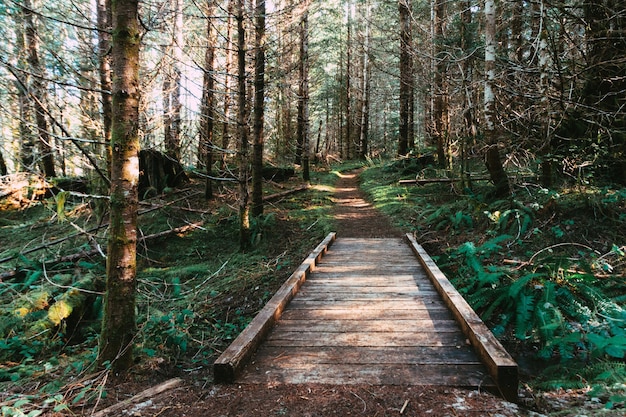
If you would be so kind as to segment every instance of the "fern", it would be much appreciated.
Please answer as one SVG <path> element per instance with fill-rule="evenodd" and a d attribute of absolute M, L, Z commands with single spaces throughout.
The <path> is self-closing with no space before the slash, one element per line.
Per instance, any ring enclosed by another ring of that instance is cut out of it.
<path fill-rule="evenodd" d="M 516 325 L 515 334 L 518 339 L 525 340 L 529 331 L 532 327 L 531 317 L 535 306 L 535 297 L 531 294 L 527 294 L 526 291 L 519 293 L 516 299 Z"/>

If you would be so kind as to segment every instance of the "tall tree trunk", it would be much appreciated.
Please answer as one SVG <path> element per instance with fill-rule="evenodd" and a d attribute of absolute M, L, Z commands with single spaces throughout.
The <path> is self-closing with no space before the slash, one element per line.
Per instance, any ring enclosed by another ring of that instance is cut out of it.
<path fill-rule="evenodd" d="M 444 49 L 444 32 L 446 9 L 445 0 L 435 0 L 434 26 L 434 54 L 435 64 L 433 106 L 434 129 L 434 133 L 436 137 L 437 147 L 438 163 L 440 167 L 450 169 L 449 156 L 450 158 L 449 129 L 449 117 L 447 83 L 447 55 Z"/>
<path fill-rule="evenodd" d="M 207 23 L 207 46 L 205 52 L 205 64 L 203 82 L 203 94 L 201 114 L 200 149 L 200 156 L 206 168 L 207 176 L 205 183 L 205 199 L 213 199 L 213 181 L 211 177 L 213 176 L 214 135 L 215 107 L 215 71 L 214 67 L 215 55 L 215 38 L 213 28 L 213 15 L 215 8 L 215 0 L 208 0 L 206 9 Z"/>
<path fill-rule="evenodd" d="M 19 119 L 19 161 L 20 165 L 18 169 L 24 171 L 31 171 L 34 169 L 35 157 L 34 153 L 35 145 L 34 136 L 30 127 L 32 124 L 32 115 L 30 106 L 27 86 L 30 84 L 30 79 L 27 60 L 26 41 L 24 19 L 23 13 L 14 13 L 15 40 L 15 55 L 17 58 L 16 67 L 24 73 L 22 80 L 16 80 L 15 85 L 17 92 L 17 100 Z"/>
<path fill-rule="evenodd" d="M 266 9 L 265 0 L 256 0 L 256 20 L 254 86 L 255 86 L 254 97 L 254 109 L 253 132 L 254 139 L 253 152 L 252 179 L 252 216 L 260 216 L 263 212 L 263 178 L 262 174 L 264 145 L 264 109 L 265 87 L 265 19 Z"/>
<path fill-rule="evenodd" d="M 141 34 L 138 16 L 138 0 L 112 1 L 113 34 L 112 39 L 112 70 L 117 76 L 113 79 L 112 92 L 112 115 L 111 146 L 112 150 L 109 236 L 107 258 L 107 276 L 103 323 L 100 339 L 98 361 L 100 366 L 110 363 L 114 371 L 124 371 L 133 364 L 132 346 L 136 331 L 135 313 L 136 281 L 137 210 L 138 204 L 138 161 L 139 141 L 138 132 L 139 110 L 139 53 Z"/>
<path fill-rule="evenodd" d="M 309 122 L 309 78 L 308 41 L 308 1 L 305 1 L 301 23 L 300 32 L 300 58 L 299 67 L 300 79 L 298 121 L 299 142 L 302 142 L 302 157 L 303 179 L 305 182 L 310 180 L 309 164 L 310 160 L 310 145 Z"/>
<path fill-rule="evenodd" d="M 409 136 L 411 131 L 410 126 L 410 118 L 413 85 L 412 62 L 412 39 L 411 20 L 412 8 L 410 0 L 399 0 L 400 40 L 400 92 L 399 97 L 400 115 L 398 155 L 403 156 L 408 154 L 409 150 L 409 143 L 413 141 Z"/>
<path fill-rule="evenodd" d="M 488 146 L 485 160 L 491 179 L 495 186 L 494 194 L 498 197 L 502 197 L 510 195 L 510 185 L 499 154 L 498 140 L 495 122 L 496 115 L 495 104 L 495 90 L 496 48 L 497 43 L 496 34 L 496 19 L 495 0 L 485 0 L 485 70 L 484 103 L 485 135 Z"/>
<path fill-rule="evenodd" d="M 25 0 L 23 10 L 25 29 L 26 47 L 28 55 L 28 63 L 32 74 L 30 87 L 35 113 L 35 118 L 38 134 L 38 145 L 43 173 L 45 177 L 55 177 L 54 155 L 49 134 L 45 108 L 46 102 L 46 88 L 43 76 L 44 72 L 39 59 L 39 39 L 37 33 L 33 16 L 32 5 L 30 0 Z"/>
<path fill-rule="evenodd" d="M 227 151 L 230 144 L 231 104 L 231 82 L 233 70 L 234 52 L 233 18 L 234 14 L 235 0 L 228 0 L 228 7 L 227 12 L 228 16 L 226 24 L 227 25 L 226 46 L 226 58 L 224 84 L 224 96 L 223 111 L 224 117 L 222 125 L 221 140 L 222 153 L 220 161 L 220 168 L 223 172 L 226 167 L 226 160 L 228 153 Z"/>
<path fill-rule="evenodd" d="M 461 145 L 461 169 L 464 186 L 471 187 L 469 176 L 469 170 L 467 156 L 470 143 L 475 143 L 477 132 L 474 104 L 473 95 L 474 97 L 473 84 L 473 60 L 471 51 L 471 47 L 473 40 L 473 35 L 471 29 L 472 20 L 471 1 L 468 0 L 461 3 L 462 10 L 461 13 L 461 49 L 465 58 L 461 64 L 462 71 L 463 113 L 464 127 L 465 133 Z"/>
<path fill-rule="evenodd" d="M 368 147 L 369 127 L 369 119 L 370 79 L 370 70 L 369 59 L 370 49 L 371 27 L 371 7 L 368 1 L 365 5 L 366 10 L 365 23 L 365 29 L 362 64 L 362 70 L 363 74 L 361 87 L 362 91 L 360 130 L 359 147 L 359 158 L 364 160 L 367 156 L 369 151 Z"/>
<path fill-rule="evenodd" d="M 111 90 L 112 86 L 111 71 L 111 59 L 110 55 L 111 41 L 111 0 L 98 0 L 97 7 L 98 47 L 98 57 L 101 94 L 102 118 L 103 127 L 102 131 L 103 137 L 103 142 L 106 143 L 105 147 L 107 166 L 107 171 L 110 178 L 111 149 L 110 148 L 111 132 L 112 114 L 112 101 Z"/>
<path fill-rule="evenodd" d="M 173 35 L 171 46 L 166 53 L 165 64 L 166 70 L 163 76 L 164 112 L 164 139 L 166 151 L 168 155 L 180 162 L 181 154 L 180 134 L 181 130 L 181 77 L 182 51 L 184 39 L 183 34 L 183 0 L 171 0 L 174 13 Z"/>
<path fill-rule="evenodd" d="M 237 118 L 239 142 L 239 219 L 240 241 L 240 250 L 244 251 L 249 248 L 250 244 L 249 197 L 248 185 L 249 171 L 249 151 L 247 118 L 246 77 L 246 46 L 244 20 L 245 6 L 245 0 L 237 0 L 237 15 L 236 15 L 238 38 L 237 37 L 238 88 L 238 114 Z"/>
<path fill-rule="evenodd" d="M 352 0 L 348 0 L 347 8 L 347 23 L 346 28 L 347 32 L 346 47 L 346 58 L 345 81 L 345 95 L 344 99 L 345 113 L 345 134 L 344 141 L 345 151 L 344 156 L 348 159 L 352 159 L 352 129 L 353 125 L 352 102 L 352 42 L 352 25 L 353 21 L 352 8 Z"/>

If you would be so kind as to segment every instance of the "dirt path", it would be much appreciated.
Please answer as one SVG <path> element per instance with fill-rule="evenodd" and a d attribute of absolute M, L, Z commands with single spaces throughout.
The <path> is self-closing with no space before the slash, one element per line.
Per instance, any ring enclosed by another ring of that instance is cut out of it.
<path fill-rule="evenodd" d="M 403 234 L 396 229 L 394 229 L 387 218 L 378 211 L 369 203 L 365 199 L 365 195 L 359 188 L 359 180 L 358 176 L 361 171 L 357 170 L 339 174 L 340 178 L 336 185 L 336 191 L 332 200 L 336 203 L 334 216 L 336 220 L 337 237 L 374 238 L 399 237 Z"/>
<path fill-rule="evenodd" d="M 282 416 L 312 417 L 339 416 L 481 416 L 508 417 L 528 415 L 528 413 L 490 393 L 459 388 L 419 386 L 337 385 L 302 384 L 290 385 L 276 383 L 268 384 L 249 384 L 215 385 L 202 381 L 207 377 L 205 369 L 200 369 L 194 381 L 188 372 L 185 376 L 186 386 L 162 394 L 126 413 L 133 416 L 188 417 L 210 417 L 250 416 L 259 417 Z M 370 205 L 358 187 L 358 171 L 341 174 L 334 197 L 336 224 L 338 237 L 399 237 L 403 233 L 392 227 L 388 219 Z M 119 394 L 134 391 L 121 387 L 115 392 Z"/>

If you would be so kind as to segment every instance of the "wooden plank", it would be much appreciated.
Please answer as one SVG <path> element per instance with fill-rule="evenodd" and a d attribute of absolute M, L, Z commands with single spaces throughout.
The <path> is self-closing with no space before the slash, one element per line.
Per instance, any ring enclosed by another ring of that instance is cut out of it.
<path fill-rule="evenodd" d="M 230 345 L 215 362 L 213 368 L 215 382 L 233 382 L 254 352 L 275 323 L 280 317 L 284 309 L 294 296 L 311 271 L 313 271 L 318 262 L 335 240 L 336 234 L 331 232 L 309 255 L 251 322 Z"/>
<path fill-rule="evenodd" d="M 456 347 L 429 347 L 425 346 L 419 347 L 362 347 L 358 348 L 341 346 L 335 347 L 319 347 L 314 350 L 304 350 L 298 347 L 288 346 L 263 346 L 251 361 L 250 365 L 260 368 L 270 365 L 274 361 L 282 363 L 288 362 L 290 366 L 307 364 L 312 365 L 324 363 L 351 364 L 405 364 L 409 365 L 422 364 L 426 365 L 443 364 L 466 364 L 477 365 L 481 363 L 473 349 L 469 346 Z"/>
<path fill-rule="evenodd" d="M 274 329 L 274 333 L 277 335 L 284 331 L 302 331 L 307 333 L 322 332 L 398 332 L 409 333 L 432 332 L 438 331 L 445 332 L 454 332 L 459 331 L 458 324 L 454 319 L 445 320 L 422 320 L 400 319 L 393 320 L 387 319 L 347 319 L 343 318 L 329 319 L 313 319 L 304 321 L 300 320 L 287 320 L 282 317 Z"/>
<path fill-rule="evenodd" d="M 313 367 L 305 365 L 299 368 L 281 366 L 281 363 L 274 363 L 262 372 L 250 372 L 243 375 L 241 382 L 263 384 L 287 383 L 296 384 L 314 383 L 325 384 L 336 384 L 338 380 L 345 384 L 392 385 L 404 384 L 423 386 L 438 385 L 475 387 L 492 385 L 489 376 L 485 374 L 483 365 L 439 365 L 414 365 L 408 366 L 404 364 L 355 365 L 351 364 L 317 364 Z"/>
<path fill-rule="evenodd" d="M 408 310 L 404 309 L 400 310 L 382 309 L 361 309 L 356 311 L 353 309 L 331 308 L 321 309 L 295 309 L 291 303 L 289 308 L 283 314 L 282 319 L 287 320 L 341 319 L 347 317 L 364 320 L 373 319 L 392 319 L 401 320 L 405 319 L 422 320 L 443 320 L 453 318 L 447 307 L 443 306 L 436 309 Z"/>
<path fill-rule="evenodd" d="M 309 292 L 300 294 L 297 301 L 304 302 L 326 302 L 339 303 L 355 301 L 360 301 L 367 302 L 374 301 L 376 302 L 387 301 L 391 303 L 402 302 L 428 303 L 431 301 L 436 301 L 440 300 L 440 296 L 435 292 L 426 293 L 404 294 L 400 292 L 396 293 L 347 293 L 326 291 L 328 292 L 319 292 L 313 293 Z"/>
<path fill-rule="evenodd" d="M 312 279 L 303 286 L 302 291 L 312 292 L 353 293 L 401 293 L 407 295 L 419 295 L 419 293 L 437 292 L 434 288 L 425 281 L 422 285 L 418 285 L 414 282 L 407 281 L 385 282 L 382 280 L 372 281 L 374 280 L 354 280 L 350 281 L 344 280 L 331 280 L 321 281 L 317 279 Z"/>
<path fill-rule="evenodd" d="M 378 265 L 374 264 L 370 265 L 329 265 L 322 264 L 317 265 L 316 272 L 318 271 L 322 273 L 346 274 L 361 275 L 383 275 L 406 274 L 418 274 L 424 270 L 417 264 L 409 265 Z"/>
<path fill-rule="evenodd" d="M 518 368 L 516 363 L 487 327 L 440 270 L 424 249 L 420 246 L 411 234 L 406 234 L 407 237 L 414 252 L 432 280 L 435 287 L 440 293 L 446 303 L 457 319 L 463 331 L 472 344 L 487 367 L 489 373 L 496 383 L 503 397 L 507 400 L 514 402 L 518 401 Z"/>
<path fill-rule="evenodd" d="M 341 346 L 368 347 L 377 346 L 382 347 L 387 346 L 396 347 L 403 346 L 407 347 L 414 346 L 463 346 L 467 343 L 465 337 L 457 331 L 446 333 L 440 331 L 436 332 L 412 333 L 386 332 L 371 333 L 363 332 L 345 332 L 341 333 L 325 332 L 282 331 L 270 333 L 265 343 L 269 346 L 300 346 L 304 347 Z"/>
<path fill-rule="evenodd" d="M 324 301 L 325 300 L 313 301 L 309 301 L 297 299 L 292 300 L 290 308 L 297 309 L 312 309 L 316 310 L 331 309 L 351 309 L 357 312 L 360 310 L 381 310 L 385 309 L 392 310 L 429 310 L 433 308 L 447 309 L 446 305 L 440 299 L 432 297 L 428 299 L 406 300 L 384 300 L 380 301 L 376 300 L 366 300 Z"/>

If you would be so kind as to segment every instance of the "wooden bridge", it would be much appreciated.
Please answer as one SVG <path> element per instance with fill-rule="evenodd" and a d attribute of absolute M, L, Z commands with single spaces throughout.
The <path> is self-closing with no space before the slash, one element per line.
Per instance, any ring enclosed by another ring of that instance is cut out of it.
<path fill-rule="evenodd" d="M 406 239 L 336 239 L 332 232 L 307 258 L 249 325 L 213 365 L 215 382 L 287 383 L 367 384 L 382 385 L 436 385 L 492 388 L 499 391 L 506 400 L 516 401 L 518 384 L 517 365 L 412 236 L 407 234 Z"/>

